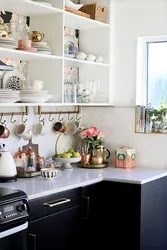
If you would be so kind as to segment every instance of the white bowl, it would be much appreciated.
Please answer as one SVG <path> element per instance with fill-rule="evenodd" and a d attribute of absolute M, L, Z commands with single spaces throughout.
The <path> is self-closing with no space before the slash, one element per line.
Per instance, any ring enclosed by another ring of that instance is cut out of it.
<path fill-rule="evenodd" d="M 53 158 L 55 162 L 59 162 L 63 164 L 62 167 L 62 168 L 67 169 L 72 169 L 72 167 L 71 163 L 76 163 L 81 161 L 81 157 L 77 158 L 59 158 L 53 157 Z"/>
<path fill-rule="evenodd" d="M 100 56 L 96 58 L 96 62 L 99 63 L 103 63 L 104 62 L 104 58 Z"/>
<path fill-rule="evenodd" d="M 53 179 L 61 173 L 61 171 L 54 168 L 43 168 L 45 169 L 41 169 L 41 176 L 46 180 L 48 180 Z"/>
<path fill-rule="evenodd" d="M 77 58 L 75 59 L 85 60 L 87 56 L 85 53 L 81 52 L 77 52 L 75 56 Z"/>
<path fill-rule="evenodd" d="M 22 81 L 21 88 L 23 90 L 38 90 L 38 91 L 43 89 L 44 85 L 44 82 L 43 81 L 35 80 L 31 80 L 29 81 Z"/>
<path fill-rule="evenodd" d="M 44 103 L 46 102 L 54 96 L 50 95 L 43 95 L 45 96 L 41 95 L 43 96 L 21 96 L 20 98 L 22 103 Z"/>
<path fill-rule="evenodd" d="M 94 62 L 96 60 L 96 56 L 92 55 L 88 55 L 86 59 L 87 61 Z"/>

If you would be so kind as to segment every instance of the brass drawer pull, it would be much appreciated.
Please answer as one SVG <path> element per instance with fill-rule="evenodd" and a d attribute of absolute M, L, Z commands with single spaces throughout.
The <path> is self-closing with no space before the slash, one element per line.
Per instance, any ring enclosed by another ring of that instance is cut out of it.
<path fill-rule="evenodd" d="M 49 207 L 53 207 L 63 204 L 71 202 L 71 199 L 62 198 L 60 199 L 53 201 L 45 203 L 42 205 Z"/>

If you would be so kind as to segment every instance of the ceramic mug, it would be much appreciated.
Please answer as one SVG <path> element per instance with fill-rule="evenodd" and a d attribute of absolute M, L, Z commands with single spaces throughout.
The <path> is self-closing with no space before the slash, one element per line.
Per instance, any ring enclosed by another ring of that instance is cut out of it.
<path fill-rule="evenodd" d="M 36 135 L 46 135 L 46 129 L 45 125 L 41 124 L 42 123 L 38 123 L 34 125 L 33 128 L 33 133 Z"/>
<path fill-rule="evenodd" d="M 68 135 L 72 135 L 76 133 L 77 131 L 77 127 L 75 123 L 76 122 L 71 122 L 69 121 L 66 125 L 66 129 L 65 133 Z"/>
<path fill-rule="evenodd" d="M 23 49 L 30 48 L 31 48 L 31 42 L 32 44 L 31 40 L 19 40 L 18 43 L 18 47 Z"/>
<path fill-rule="evenodd" d="M 2 124 L 0 126 L 0 138 L 6 139 L 7 138 L 10 136 L 10 132 L 8 128 Z"/>
<path fill-rule="evenodd" d="M 27 129 L 26 126 L 27 125 L 23 123 L 23 124 L 18 125 L 15 129 L 15 134 L 23 139 L 28 141 L 32 139 L 32 131 Z"/>
<path fill-rule="evenodd" d="M 64 124 L 60 122 L 56 122 L 53 126 L 53 131 L 57 133 L 64 133 L 66 130 L 66 128 Z"/>

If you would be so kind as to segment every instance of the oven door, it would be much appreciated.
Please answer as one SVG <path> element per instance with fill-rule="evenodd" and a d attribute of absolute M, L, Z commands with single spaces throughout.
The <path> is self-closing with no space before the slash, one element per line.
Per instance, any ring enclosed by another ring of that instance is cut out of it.
<path fill-rule="evenodd" d="M 5 250 L 27 250 L 27 234 L 28 222 L 25 222 L 25 223 L 7 230 L 0 232 L 0 249 Z"/>

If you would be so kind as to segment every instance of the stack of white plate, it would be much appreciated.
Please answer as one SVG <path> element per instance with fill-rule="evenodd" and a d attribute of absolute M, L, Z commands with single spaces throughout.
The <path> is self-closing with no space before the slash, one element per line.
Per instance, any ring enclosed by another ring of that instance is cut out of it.
<path fill-rule="evenodd" d="M 50 55 L 51 53 L 51 52 L 50 48 L 46 42 L 32 42 L 32 46 L 33 48 L 37 48 L 37 53 L 47 54 Z"/>
<path fill-rule="evenodd" d="M 8 37 L 0 37 L 0 47 L 6 48 L 15 49 L 18 47 L 18 43 L 17 42 L 14 38 Z"/>
<path fill-rule="evenodd" d="M 10 89 L 0 89 L 0 103 L 14 103 L 20 101 L 20 91 L 18 91 Z"/>
<path fill-rule="evenodd" d="M 48 91 L 44 90 L 21 90 L 20 92 L 21 102 L 26 103 L 42 103 L 46 102 L 54 96 L 48 94 Z"/>

